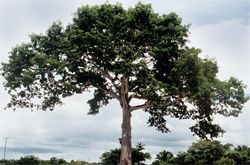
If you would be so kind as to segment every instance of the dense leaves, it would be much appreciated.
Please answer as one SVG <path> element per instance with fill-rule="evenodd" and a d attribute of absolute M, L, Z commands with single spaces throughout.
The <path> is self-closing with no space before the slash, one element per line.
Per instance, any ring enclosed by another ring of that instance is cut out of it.
<path fill-rule="evenodd" d="M 125 9 L 119 4 L 114 5 L 106 4 L 98 6 L 81 6 L 74 15 L 73 22 L 65 27 L 59 22 L 54 23 L 45 34 L 31 34 L 29 43 L 25 43 L 15 47 L 11 52 L 7 63 L 3 63 L 2 74 L 6 80 L 4 85 L 11 96 L 11 100 L 7 107 L 11 108 L 48 109 L 53 110 L 55 105 L 62 104 L 62 98 L 71 96 L 85 91 L 94 90 L 94 98 L 88 101 L 90 108 L 89 114 L 96 114 L 102 106 L 108 104 L 111 99 L 116 99 L 120 102 L 121 106 L 128 105 L 128 110 L 133 111 L 141 108 L 150 114 L 148 122 L 150 126 L 154 126 L 163 133 L 169 131 L 166 125 L 166 116 L 175 117 L 181 119 L 192 119 L 198 122 L 189 129 L 202 138 L 215 137 L 224 131 L 219 126 L 213 123 L 213 114 L 220 114 L 226 116 L 238 116 L 247 99 L 244 94 L 244 84 L 235 78 L 231 78 L 227 81 L 222 81 L 217 78 L 218 66 L 213 59 L 199 57 L 201 50 L 194 48 L 190 48 L 186 46 L 188 34 L 188 26 L 182 24 L 180 18 L 174 13 L 159 15 L 152 10 L 151 6 L 139 3 L 133 8 Z M 139 100 L 146 101 L 141 105 L 132 105 L 130 100 Z M 127 79 L 126 88 L 122 88 L 122 83 Z"/>
<path fill-rule="evenodd" d="M 195 142 L 190 146 L 186 152 L 179 152 L 179 153 L 175 155 L 168 151 L 163 151 L 159 152 L 156 156 L 156 160 L 154 161 L 153 161 L 152 165 L 157 165 L 178 164 L 211 164 L 224 165 L 245 164 L 250 164 L 250 155 L 247 154 L 250 149 L 250 147 L 244 145 L 235 147 L 234 148 L 232 144 L 223 144 L 219 141 L 215 140 L 214 141 L 210 140 L 200 140 Z"/>
<path fill-rule="evenodd" d="M 34 156 L 30 155 L 31 156 L 21 157 L 17 164 L 20 165 L 29 165 L 27 164 L 32 165 L 39 165 L 40 163 L 40 162 L 39 158 L 38 158 Z"/>
<path fill-rule="evenodd" d="M 224 155 L 226 151 L 226 147 L 218 141 L 211 141 L 201 140 L 193 143 L 192 144 L 187 151 L 187 156 L 189 159 L 190 160 L 186 159 L 186 162 L 191 163 L 192 163 L 211 164 L 220 158 Z"/>
<path fill-rule="evenodd" d="M 137 164 L 144 165 L 145 161 L 149 159 L 151 159 L 151 155 L 147 152 L 142 151 L 145 149 L 143 144 L 139 143 L 138 143 L 135 148 L 132 148 L 132 164 Z M 121 150 L 119 149 L 113 149 L 111 150 L 106 152 L 102 154 L 101 158 L 101 164 L 104 165 L 118 165 L 120 160 L 120 154 Z"/>
<path fill-rule="evenodd" d="M 158 154 L 156 155 L 156 159 L 152 164 L 152 165 L 156 165 L 167 164 L 173 163 L 174 156 L 171 152 L 163 150 L 164 151 L 162 151 Z"/>

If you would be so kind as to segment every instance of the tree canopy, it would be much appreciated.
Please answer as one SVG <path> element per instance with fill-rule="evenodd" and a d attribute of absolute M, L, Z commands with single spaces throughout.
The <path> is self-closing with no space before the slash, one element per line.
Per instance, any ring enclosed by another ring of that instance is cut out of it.
<path fill-rule="evenodd" d="M 12 98 L 7 107 L 48 109 L 52 110 L 56 104 L 62 104 L 61 99 L 94 88 L 94 98 L 88 101 L 90 108 L 89 114 L 96 114 L 101 106 L 108 104 L 109 100 L 116 99 L 121 102 L 120 91 L 122 87 L 121 78 L 126 78 L 129 85 L 127 90 L 129 94 L 128 103 L 133 98 L 147 100 L 143 106 L 131 106 L 132 109 L 142 108 L 150 114 L 149 125 L 156 126 L 158 130 L 165 132 L 169 131 L 166 125 L 165 115 L 182 119 L 191 118 L 198 122 L 190 129 L 196 134 L 203 138 L 208 134 L 212 137 L 217 136 L 222 130 L 218 125 L 212 124 L 213 114 L 221 114 L 225 116 L 236 116 L 241 112 L 242 106 L 246 101 L 244 94 L 244 84 L 235 78 L 231 78 L 227 81 L 221 81 L 217 78 L 218 66 L 214 60 L 199 57 L 201 50 L 194 48 L 188 48 L 186 44 L 188 33 L 188 26 L 182 25 L 179 17 L 173 13 L 161 15 L 154 13 L 150 5 L 139 4 L 133 8 L 125 9 L 119 4 L 114 5 L 106 4 L 91 7 L 87 6 L 80 7 L 74 15 L 73 22 L 64 28 L 61 22 L 56 22 L 47 30 L 46 34 L 30 34 L 30 42 L 16 46 L 10 54 L 8 63 L 3 63 L 2 73 L 6 80 L 5 85 Z M 41 100 L 40 105 L 33 100 L 37 98 Z M 188 107 L 187 103 L 193 105 Z"/>
<path fill-rule="evenodd" d="M 229 147 L 226 144 L 225 146 L 219 141 L 215 140 L 213 141 L 201 140 L 196 142 L 195 142 L 189 147 L 187 151 L 186 162 L 191 163 L 209 164 L 213 164 L 215 161 L 220 159 L 226 152 Z"/>

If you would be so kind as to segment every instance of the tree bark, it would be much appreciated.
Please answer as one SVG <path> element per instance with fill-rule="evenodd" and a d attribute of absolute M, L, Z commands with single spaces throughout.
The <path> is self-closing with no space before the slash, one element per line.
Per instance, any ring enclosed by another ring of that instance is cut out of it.
<path fill-rule="evenodd" d="M 120 165 L 132 165 L 131 145 L 131 112 L 129 109 L 124 109 L 123 107 L 123 116 L 122 129 L 122 133 L 121 148 Z"/>
<path fill-rule="evenodd" d="M 122 108 L 123 119 L 121 127 L 122 127 L 121 148 L 120 163 L 120 165 L 132 165 L 131 146 L 131 113 L 132 111 L 130 110 L 128 94 L 128 78 L 124 76 L 121 79 L 121 84 L 120 95 L 121 99 L 120 103 Z"/>

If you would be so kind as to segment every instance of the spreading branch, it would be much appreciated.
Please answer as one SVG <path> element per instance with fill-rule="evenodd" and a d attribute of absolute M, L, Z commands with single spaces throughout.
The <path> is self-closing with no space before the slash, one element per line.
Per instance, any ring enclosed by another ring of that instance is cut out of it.
<path fill-rule="evenodd" d="M 129 97 L 128 102 L 130 103 L 132 99 L 144 99 L 136 94 L 131 94 Z"/>
<path fill-rule="evenodd" d="M 120 102 L 121 100 L 119 96 L 110 90 L 102 87 L 101 86 L 97 86 L 98 89 L 110 95 L 116 99 Z"/>
<path fill-rule="evenodd" d="M 106 78 L 111 82 L 117 93 L 119 93 L 119 87 L 118 87 L 116 83 L 115 85 L 115 81 L 118 80 L 115 76 L 114 78 L 108 73 L 109 72 L 103 69 L 95 63 L 95 62 L 90 56 L 86 55 L 85 57 L 93 66 L 94 67 L 90 69 L 94 69 L 98 72 L 104 77 L 102 78 Z"/>
<path fill-rule="evenodd" d="M 147 101 L 145 103 L 140 105 L 132 106 L 130 108 L 131 111 L 134 111 L 146 108 L 151 104 L 149 103 L 151 102 Z"/>
<path fill-rule="evenodd" d="M 97 67 L 100 72 L 101 75 L 105 78 L 106 78 L 111 82 L 117 93 L 119 93 L 119 86 L 118 88 L 117 84 L 115 84 L 115 81 L 119 79 L 117 79 L 112 77 L 108 72 L 103 69 L 99 67 Z"/>

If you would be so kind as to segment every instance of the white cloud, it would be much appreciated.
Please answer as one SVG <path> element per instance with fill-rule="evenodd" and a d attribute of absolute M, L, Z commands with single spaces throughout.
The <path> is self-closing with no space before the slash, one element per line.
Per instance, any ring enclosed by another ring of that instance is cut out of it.
<path fill-rule="evenodd" d="M 250 146 L 250 141 L 249 143 L 250 135 L 249 131 L 250 123 L 249 119 L 250 115 L 250 110 L 249 112 L 250 106 L 250 102 L 247 102 L 240 115 L 236 118 L 231 117 L 225 119 L 225 118 L 221 116 L 217 116 L 215 119 L 215 120 L 218 124 L 222 126 L 222 127 L 226 132 L 223 137 L 222 137 L 218 139 L 225 143 L 231 143 L 235 145 L 246 145 Z"/>
<path fill-rule="evenodd" d="M 250 90 L 250 78 L 247 73 L 250 68 L 249 62 L 250 60 L 250 49 L 249 45 L 250 41 L 250 24 L 243 24 L 241 20 L 231 20 L 229 21 L 224 21 L 217 24 L 210 24 L 198 27 L 191 28 L 191 34 L 190 36 L 191 44 L 202 49 L 203 51 L 202 55 L 208 55 L 209 57 L 213 57 L 217 60 L 219 67 L 219 77 L 223 79 L 227 79 L 231 76 L 237 77 L 245 83 L 248 87 L 248 93 Z"/>

